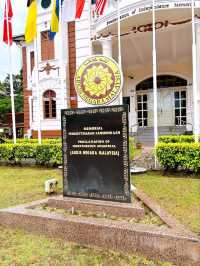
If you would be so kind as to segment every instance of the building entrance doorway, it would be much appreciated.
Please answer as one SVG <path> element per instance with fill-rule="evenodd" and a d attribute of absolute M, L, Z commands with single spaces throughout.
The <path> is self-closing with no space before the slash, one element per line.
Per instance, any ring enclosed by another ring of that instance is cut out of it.
<path fill-rule="evenodd" d="M 157 98 L 158 96 L 158 127 L 168 127 L 185 126 L 187 122 L 187 118 L 186 114 L 187 112 L 186 108 L 187 104 L 186 90 L 187 82 L 186 80 L 176 76 L 162 75 L 157 77 L 158 91 Z M 153 79 L 152 77 L 146 80 L 145 80 L 138 84 L 136 88 L 137 94 L 137 122 L 139 128 L 153 127 L 154 123 L 154 112 L 153 87 Z"/>

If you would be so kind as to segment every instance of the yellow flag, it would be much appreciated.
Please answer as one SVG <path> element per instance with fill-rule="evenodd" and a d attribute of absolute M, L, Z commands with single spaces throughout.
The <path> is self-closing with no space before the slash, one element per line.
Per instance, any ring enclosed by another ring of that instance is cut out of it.
<path fill-rule="evenodd" d="M 59 28 L 59 12 L 60 4 L 60 0 L 54 0 L 53 5 L 52 13 L 51 24 L 51 32 L 55 32 L 54 33 L 58 32 Z"/>
<path fill-rule="evenodd" d="M 25 39 L 26 43 L 30 43 L 35 39 L 37 32 L 37 0 L 32 0 L 31 2 L 30 0 L 29 10 L 28 8 L 28 13 L 26 21 L 25 32 Z"/>

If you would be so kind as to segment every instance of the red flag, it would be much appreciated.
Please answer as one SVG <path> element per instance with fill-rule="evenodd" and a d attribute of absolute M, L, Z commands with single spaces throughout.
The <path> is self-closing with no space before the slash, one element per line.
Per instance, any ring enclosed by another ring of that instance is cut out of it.
<path fill-rule="evenodd" d="M 78 18 L 79 19 L 81 17 L 85 3 L 85 0 L 77 0 L 76 7 L 76 14 L 75 18 L 77 19 Z"/>
<path fill-rule="evenodd" d="M 3 41 L 7 44 L 13 45 L 12 44 L 12 22 L 11 22 L 13 15 L 12 7 L 11 2 L 11 0 L 5 0 L 7 1 L 7 5 L 5 4 L 4 18 L 3 31 Z"/>

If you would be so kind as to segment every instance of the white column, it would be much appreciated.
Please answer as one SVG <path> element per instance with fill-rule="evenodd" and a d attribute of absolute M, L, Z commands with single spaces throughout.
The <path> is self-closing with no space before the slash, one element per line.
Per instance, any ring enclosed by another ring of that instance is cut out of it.
<path fill-rule="evenodd" d="M 153 61 L 153 85 L 154 107 L 154 145 L 156 146 L 158 142 L 158 116 L 157 111 L 158 113 L 157 106 L 157 61 L 156 44 L 156 32 L 155 25 L 156 21 L 155 14 L 155 0 L 153 0 L 152 16 L 153 24 L 153 49 L 152 53 Z"/>
<path fill-rule="evenodd" d="M 197 53 L 196 62 L 196 72 L 199 73 L 200 73 L 200 20 L 196 20 L 196 55 Z M 196 124 L 197 128 L 197 133 L 199 136 L 200 132 L 200 114 L 199 116 L 200 108 L 200 78 L 199 74 L 197 74 L 197 93 L 196 91 L 197 97 L 197 112 L 196 116 L 197 122 Z"/>
<path fill-rule="evenodd" d="M 33 96 L 29 96 L 28 100 L 29 104 L 29 129 L 33 128 L 32 127 L 32 121 L 33 123 L 32 119 L 33 111 L 32 106 Z"/>
<path fill-rule="evenodd" d="M 112 57 L 112 38 L 110 37 L 106 38 L 102 38 L 101 40 L 102 48 L 102 54 L 105 56 L 113 58 Z"/>

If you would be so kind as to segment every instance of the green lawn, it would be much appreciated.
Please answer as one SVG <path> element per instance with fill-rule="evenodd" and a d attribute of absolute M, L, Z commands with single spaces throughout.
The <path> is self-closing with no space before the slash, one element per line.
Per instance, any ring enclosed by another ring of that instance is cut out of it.
<path fill-rule="evenodd" d="M 169 266 L 173 264 L 165 262 L 154 262 L 137 255 L 129 255 L 95 249 L 91 249 L 70 244 L 60 240 L 51 239 L 43 236 L 36 236 L 20 230 L 11 230 L 0 226 L 0 266 L 25 266 L 34 265 L 47 266 L 51 265 L 56 266 L 124 266 L 159 266 Z M 4 208 L 10 206 L 28 202 L 46 197 L 44 191 L 44 180 L 54 177 L 59 178 L 60 184 L 62 183 L 61 170 L 52 170 L 32 168 L 0 167 L 0 189 L 1 193 L 0 200 L 0 208 Z M 137 177 L 138 183 L 140 183 L 139 180 L 142 177 Z"/>
<path fill-rule="evenodd" d="M 184 224 L 193 231 L 200 235 L 200 177 L 194 176 L 194 177 L 181 174 L 171 175 L 170 174 L 163 176 L 162 172 L 157 172 L 153 171 L 142 175 L 132 176 L 132 183 L 134 183 L 136 187 L 144 191 L 148 195 L 154 199 L 165 209 L 182 223 Z"/>
<path fill-rule="evenodd" d="M 0 167 L 0 189 L 1 193 L 0 202 L 0 208 L 3 208 L 24 203 L 32 201 L 46 197 L 44 190 L 44 181 L 56 177 L 59 181 L 59 188 L 61 192 L 61 183 L 62 185 L 61 178 L 62 178 L 60 170 L 50 170 L 39 168 L 33 168 L 11 167 Z"/>

